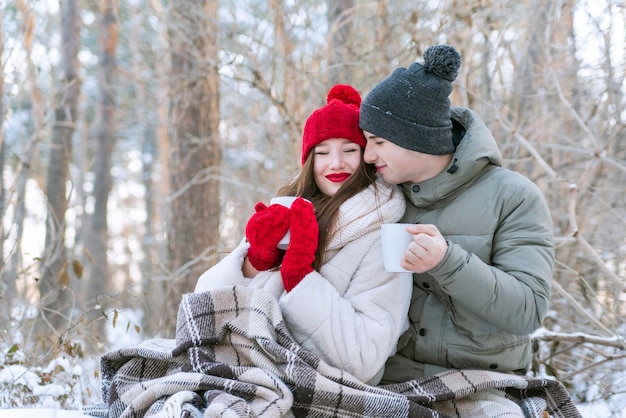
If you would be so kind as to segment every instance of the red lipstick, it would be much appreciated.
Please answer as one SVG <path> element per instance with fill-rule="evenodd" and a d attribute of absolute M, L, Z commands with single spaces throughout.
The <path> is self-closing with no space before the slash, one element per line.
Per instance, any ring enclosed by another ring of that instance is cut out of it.
<path fill-rule="evenodd" d="M 341 173 L 334 173 L 326 175 L 325 177 L 332 182 L 336 182 L 337 183 L 345 181 L 350 175 L 350 173 L 347 173 L 343 172 Z"/>

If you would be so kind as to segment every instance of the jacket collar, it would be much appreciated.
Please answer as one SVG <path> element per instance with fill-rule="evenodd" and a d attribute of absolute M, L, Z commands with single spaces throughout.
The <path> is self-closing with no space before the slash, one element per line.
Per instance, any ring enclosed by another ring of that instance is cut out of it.
<path fill-rule="evenodd" d="M 487 165 L 502 166 L 502 158 L 495 139 L 485 124 L 475 112 L 467 108 L 453 107 L 451 111 L 451 118 L 456 129 L 454 136 L 460 137 L 459 143 L 449 166 L 437 176 L 419 183 L 406 182 L 401 186 L 407 198 L 415 207 L 425 207 L 435 204 L 458 191 L 463 189 L 473 182 Z"/>

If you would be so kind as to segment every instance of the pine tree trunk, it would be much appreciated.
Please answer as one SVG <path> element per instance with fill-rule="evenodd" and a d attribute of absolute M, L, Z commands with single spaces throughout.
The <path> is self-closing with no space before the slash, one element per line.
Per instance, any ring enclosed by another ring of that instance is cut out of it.
<path fill-rule="evenodd" d="M 55 123 L 52 129 L 52 134 L 47 176 L 46 194 L 48 201 L 48 213 L 46 226 L 45 257 L 42 266 L 42 275 L 39 283 L 43 312 L 47 319 L 46 324 L 53 326 L 52 333 L 62 334 L 69 324 L 71 296 L 66 288 L 69 286 L 68 264 L 65 246 L 65 216 L 67 208 L 66 185 L 69 178 L 69 164 L 72 154 L 72 139 L 77 118 L 78 98 L 80 91 L 80 82 L 78 76 L 78 55 L 80 35 L 79 15 L 80 7 L 76 0 L 62 0 L 60 4 L 61 24 L 61 77 L 57 100 L 58 105 L 55 111 Z"/>
<path fill-rule="evenodd" d="M 330 41 L 328 44 L 328 83 L 329 87 L 335 84 L 351 84 L 354 82 L 350 78 L 350 64 L 355 61 L 352 53 L 351 55 L 352 33 L 352 26 L 351 15 L 355 7 L 354 0 L 328 0 L 327 4 L 328 14 L 327 12 L 328 25 L 330 32 Z"/>
<path fill-rule="evenodd" d="M 170 96 L 171 100 L 170 117 L 171 142 L 169 156 L 171 199 L 169 214 L 168 237 L 170 277 L 167 287 L 166 306 L 162 331 L 173 335 L 178 307 L 182 294 L 192 291 L 199 276 L 210 265 L 206 258 L 215 254 L 219 235 L 219 181 L 216 176 L 219 172 L 222 158 L 218 133 L 219 111 L 219 87 L 217 33 L 217 0 L 176 0 L 171 3 L 170 28 L 171 55 Z"/>
<path fill-rule="evenodd" d="M 87 265 L 88 293 L 85 299 L 88 308 L 92 309 L 89 322 L 94 321 L 90 336 L 98 340 L 106 339 L 105 330 L 105 322 L 102 317 L 107 312 L 108 302 L 107 292 L 110 284 L 107 256 L 108 240 L 107 207 L 109 195 L 112 187 L 111 167 L 112 163 L 112 156 L 115 144 L 115 101 L 114 97 L 115 77 L 115 56 L 118 38 L 118 0 L 100 0 L 100 40 L 99 79 L 99 116 L 96 129 L 95 160 L 94 167 L 94 210 L 84 238 L 85 247 L 89 252 L 93 264 Z"/>

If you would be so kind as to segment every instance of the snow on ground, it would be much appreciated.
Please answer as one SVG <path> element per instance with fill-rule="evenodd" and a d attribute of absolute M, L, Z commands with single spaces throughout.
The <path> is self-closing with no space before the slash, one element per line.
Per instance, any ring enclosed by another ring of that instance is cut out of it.
<path fill-rule="evenodd" d="M 11 409 L 7 410 L 0 410 L 0 418 L 67 418 L 88 417 L 80 411 L 68 411 L 52 409 Z"/>
<path fill-rule="evenodd" d="M 626 418 L 626 394 L 621 395 L 615 395 L 608 401 L 599 401 L 591 402 L 586 404 L 578 405 L 577 406 L 583 418 Z"/>

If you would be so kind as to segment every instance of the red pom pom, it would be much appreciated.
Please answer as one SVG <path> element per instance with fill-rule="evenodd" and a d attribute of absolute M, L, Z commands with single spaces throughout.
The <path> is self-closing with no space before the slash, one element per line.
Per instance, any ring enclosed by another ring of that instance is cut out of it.
<path fill-rule="evenodd" d="M 361 97 L 359 93 L 356 89 L 349 85 L 337 84 L 331 88 L 327 96 L 327 103 L 334 99 L 340 100 L 341 102 L 354 105 L 357 107 L 359 107 L 361 103 Z"/>

